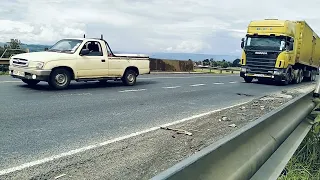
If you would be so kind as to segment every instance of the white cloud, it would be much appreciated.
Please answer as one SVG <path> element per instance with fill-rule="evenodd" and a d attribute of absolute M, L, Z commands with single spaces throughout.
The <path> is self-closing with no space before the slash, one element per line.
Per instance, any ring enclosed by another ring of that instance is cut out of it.
<path fill-rule="evenodd" d="M 245 35 L 247 24 L 252 20 L 258 19 L 273 18 L 297 20 L 305 19 L 320 36 L 320 14 L 316 13 L 320 4 L 320 0 L 308 0 L 308 4 L 295 0 L 284 0 L 280 1 L 274 0 L 265 1 L 249 0 L 210 1 L 206 0 L 92 0 L 88 1 L 80 0 L 18 0 L 2 2 L 0 12 L 0 41 L 7 41 L 11 38 L 17 38 L 26 43 L 38 43 L 51 44 L 64 37 L 82 37 L 84 33 L 91 37 L 99 37 L 102 32 L 113 49 L 119 51 L 160 52 L 158 51 L 211 53 L 222 54 L 233 53 L 240 53 L 240 39 Z"/>

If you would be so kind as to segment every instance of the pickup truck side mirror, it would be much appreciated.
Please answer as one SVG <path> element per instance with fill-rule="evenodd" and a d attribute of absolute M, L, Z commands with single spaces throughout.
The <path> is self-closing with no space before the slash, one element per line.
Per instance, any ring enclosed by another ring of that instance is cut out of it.
<path fill-rule="evenodd" d="M 86 55 L 87 55 L 91 52 L 90 51 L 89 49 L 82 49 L 80 53 L 81 56 Z"/>

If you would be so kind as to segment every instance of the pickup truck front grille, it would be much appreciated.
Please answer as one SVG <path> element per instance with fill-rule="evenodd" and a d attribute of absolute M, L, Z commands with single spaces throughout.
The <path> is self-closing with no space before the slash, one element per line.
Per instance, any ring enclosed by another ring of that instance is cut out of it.
<path fill-rule="evenodd" d="M 276 60 L 280 52 L 275 51 L 269 52 L 262 51 L 264 52 L 256 51 L 246 51 L 246 63 L 247 71 L 248 73 L 263 74 L 272 74 L 274 70 L 275 66 Z"/>
<path fill-rule="evenodd" d="M 14 66 L 28 66 L 28 60 L 26 59 L 17 58 L 13 58 L 12 63 Z"/>

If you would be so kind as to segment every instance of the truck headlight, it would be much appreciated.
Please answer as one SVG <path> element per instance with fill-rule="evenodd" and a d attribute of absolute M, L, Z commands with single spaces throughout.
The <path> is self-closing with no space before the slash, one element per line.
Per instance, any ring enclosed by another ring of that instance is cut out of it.
<path fill-rule="evenodd" d="M 246 72 L 247 69 L 243 67 L 244 68 L 239 69 L 242 71 L 240 72 Z"/>
<path fill-rule="evenodd" d="M 275 69 L 273 73 L 275 74 L 273 75 L 280 75 L 284 72 L 280 69 Z"/>

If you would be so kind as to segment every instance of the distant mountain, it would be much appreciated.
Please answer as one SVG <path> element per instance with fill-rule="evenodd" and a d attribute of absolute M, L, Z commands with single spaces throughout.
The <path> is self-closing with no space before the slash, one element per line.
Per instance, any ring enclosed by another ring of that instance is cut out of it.
<path fill-rule="evenodd" d="M 190 59 L 194 61 L 201 61 L 205 59 L 209 59 L 213 58 L 215 60 L 219 60 L 219 61 L 224 59 L 231 62 L 238 58 L 240 58 L 239 56 L 225 55 L 203 54 L 185 53 L 151 53 L 150 57 L 154 58 L 165 59 L 171 59 L 182 60 L 186 60 Z"/>
<path fill-rule="evenodd" d="M 218 60 L 220 61 L 224 59 L 231 62 L 238 58 L 240 58 L 240 54 L 239 56 L 229 55 L 221 55 L 207 54 L 187 53 L 169 53 L 161 52 L 157 52 L 155 53 L 141 53 L 143 54 L 147 54 L 152 58 L 166 59 L 179 60 L 186 60 L 190 59 L 194 61 L 201 61 L 205 59 L 209 59 L 213 58 L 214 60 Z M 47 47 L 51 47 L 51 45 L 28 44 L 21 44 L 22 48 L 28 48 L 30 52 L 35 52 L 42 51 Z M 114 53 L 139 53 L 137 52 L 124 52 L 114 51 Z M 0 46 L 3 46 L 5 43 L 0 42 Z"/>
<path fill-rule="evenodd" d="M 47 45 L 31 44 L 21 44 L 21 46 L 23 49 L 28 48 L 30 52 L 35 52 L 42 51 L 47 47 L 51 47 L 51 45 Z M 0 42 L 0 46 L 5 46 L 3 45 L 8 44 L 6 43 Z"/>
<path fill-rule="evenodd" d="M 47 46 L 48 48 L 52 46 L 50 45 L 44 45 L 30 44 L 25 44 L 21 45 L 22 47 L 23 48 L 28 48 L 30 52 L 35 52 L 44 51 L 44 50 Z"/>

